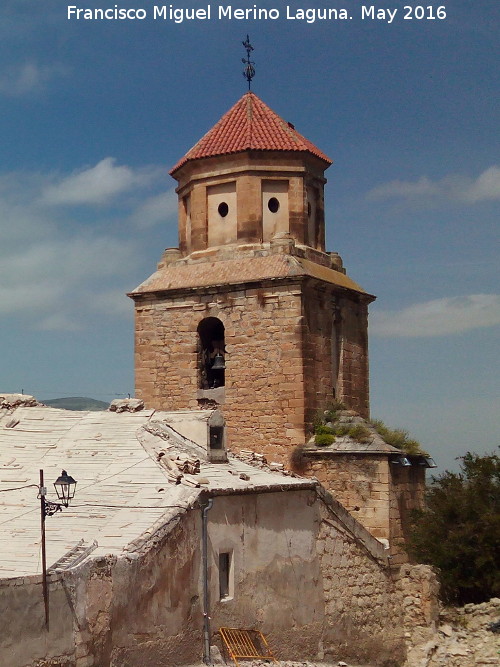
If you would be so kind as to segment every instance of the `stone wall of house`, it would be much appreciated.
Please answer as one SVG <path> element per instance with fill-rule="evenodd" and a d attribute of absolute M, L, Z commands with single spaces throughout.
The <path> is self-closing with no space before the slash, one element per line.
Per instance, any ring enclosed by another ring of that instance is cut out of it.
<path fill-rule="evenodd" d="M 375 454 L 344 455 L 336 454 L 302 457 L 302 473 L 316 477 L 321 483 L 374 537 L 388 541 L 393 565 L 399 565 L 409 562 L 405 547 L 409 535 L 411 511 L 423 507 L 424 501 L 426 467 L 416 464 L 406 467 L 390 463 L 387 455 Z"/>
<path fill-rule="evenodd" d="M 404 547 L 408 540 L 411 523 L 411 514 L 414 509 L 421 509 L 424 505 L 424 499 L 426 484 L 426 467 L 414 463 L 408 467 L 393 464 L 389 464 L 390 485 L 390 492 L 389 519 L 391 552 L 395 564 L 402 564 L 408 561 L 408 557 Z"/>
<path fill-rule="evenodd" d="M 280 493 L 270 493 L 248 496 L 217 497 L 209 514 L 210 554 L 210 584 L 212 632 L 221 627 L 257 628 L 265 634 L 275 653 L 283 659 L 317 654 L 325 619 L 321 568 L 316 549 L 317 507 L 315 490 Z M 223 551 L 233 553 L 233 584 L 228 599 L 220 600 L 218 574 L 218 554 Z M 220 645 L 220 641 L 214 636 L 214 642 Z"/>
<path fill-rule="evenodd" d="M 375 665 L 402 664 L 406 653 L 406 633 L 410 627 L 430 628 L 435 621 L 434 578 L 427 566 L 407 566 L 401 571 L 388 565 L 384 549 L 331 495 L 310 490 L 217 496 L 208 514 L 208 536 L 211 643 L 218 643 L 217 629 L 222 626 L 255 628 L 265 632 L 276 655 L 283 659 L 359 660 Z M 72 570 L 50 574 L 50 630 L 44 628 L 44 610 L 40 577 L 4 581 L 0 587 L 0 666 L 10 667 L 142 667 L 146 664 L 178 665 L 199 662 L 203 652 L 203 589 L 201 547 L 201 513 L 198 507 L 132 545 L 127 556 L 97 558 Z M 220 600 L 219 553 L 231 553 L 230 593 Z"/>
<path fill-rule="evenodd" d="M 376 538 L 389 540 L 391 536 L 390 515 L 390 504 L 391 490 L 389 464 L 386 455 L 377 455 L 334 454 L 319 457 L 311 456 L 305 459 L 305 471 L 308 476 L 315 476 L 356 519 Z M 396 518 L 395 512 L 392 518 Z"/>
<path fill-rule="evenodd" d="M 378 665 L 402 665 L 406 656 L 408 637 L 417 628 L 422 628 L 422 633 L 435 628 L 438 613 L 436 576 L 428 566 L 407 566 L 402 570 L 392 565 L 383 546 L 376 540 L 328 493 L 323 493 L 322 520 L 318 543 L 325 595 L 325 616 L 327 623 L 322 642 L 322 651 L 319 657 L 333 661 L 341 659 Z"/>

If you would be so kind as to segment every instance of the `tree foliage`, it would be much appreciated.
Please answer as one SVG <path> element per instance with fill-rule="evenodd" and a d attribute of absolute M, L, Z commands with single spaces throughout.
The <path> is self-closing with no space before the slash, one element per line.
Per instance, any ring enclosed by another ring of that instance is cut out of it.
<path fill-rule="evenodd" d="M 470 602 L 481 602 L 500 595 L 500 457 L 494 454 L 481 456 L 468 452 L 461 460 L 460 473 L 446 472 L 433 480 L 427 491 L 426 510 L 415 513 L 410 548 L 417 560 L 436 566 L 440 570 L 441 594 L 446 603 L 463 604 Z"/>

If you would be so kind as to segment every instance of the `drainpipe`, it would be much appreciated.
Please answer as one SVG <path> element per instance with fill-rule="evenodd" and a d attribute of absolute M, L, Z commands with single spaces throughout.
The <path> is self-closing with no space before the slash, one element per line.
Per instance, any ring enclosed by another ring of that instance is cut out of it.
<path fill-rule="evenodd" d="M 204 629 L 203 633 L 204 639 L 204 643 L 203 662 L 208 665 L 212 665 L 210 650 L 210 627 L 209 604 L 208 571 L 208 511 L 213 507 L 213 499 L 209 497 L 207 504 L 202 509 L 202 557 L 203 579 L 203 607 Z"/>

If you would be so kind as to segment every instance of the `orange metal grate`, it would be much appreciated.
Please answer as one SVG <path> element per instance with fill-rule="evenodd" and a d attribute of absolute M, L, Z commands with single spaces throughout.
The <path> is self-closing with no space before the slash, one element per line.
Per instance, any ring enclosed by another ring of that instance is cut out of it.
<path fill-rule="evenodd" d="M 239 666 L 238 659 L 262 659 L 271 661 L 278 664 L 272 653 L 263 634 L 259 631 L 253 630 L 246 630 L 231 628 L 220 628 L 219 631 L 225 646 L 230 656 L 234 661 L 237 667 Z"/>

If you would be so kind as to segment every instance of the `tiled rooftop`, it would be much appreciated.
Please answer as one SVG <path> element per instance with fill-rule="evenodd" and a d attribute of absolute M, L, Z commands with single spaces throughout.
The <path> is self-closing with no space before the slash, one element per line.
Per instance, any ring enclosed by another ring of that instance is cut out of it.
<path fill-rule="evenodd" d="M 173 174 L 188 161 L 197 159 L 237 153 L 248 150 L 280 151 L 307 152 L 321 159 L 329 165 L 333 162 L 311 142 L 295 130 L 294 126 L 281 118 L 265 104 L 253 92 L 248 92 L 217 122 L 215 126 L 204 135 L 173 168 L 170 173 Z"/>
<path fill-rule="evenodd" d="M 214 492 L 250 492 L 254 489 L 310 486 L 310 482 L 259 469 L 232 458 L 226 463 L 209 464 L 206 459 L 206 448 L 184 438 L 188 456 L 196 455 L 201 461 L 200 473 L 189 478 L 204 480 L 199 488 L 183 482 L 176 484 L 170 481 L 165 467 L 158 462 L 157 453 L 160 449 L 168 453 L 169 443 L 146 428 L 153 423 L 167 423 L 175 413 L 162 413 L 146 410 L 134 413 L 98 412 L 74 412 L 39 406 L 0 411 L 0 521 L 2 536 L 0 543 L 0 578 L 6 578 L 40 573 L 40 503 L 37 499 L 39 470 L 43 469 L 49 500 L 57 501 L 52 484 L 64 469 L 77 480 L 76 495 L 69 508 L 46 519 L 47 565 L 51 566 L 81 541 L 89 547 L 95 539 L 98 546 L 90 556 L 124 553 L 174 517 L 191 507 L 201 491 L 208 489 Z M 193 419 L 199 418 L 199 413 L 193 412 Z"/>
<path fill-rule="evenodd" d="M 277 278 L 308 276 L 345 288 L 364 294 L 364 290 L 356 283 L 343 273 L 320 265 L 312 261 L 288 255 L 281 255 L 277 254 L 264 257 L 257 257 L 184 264 L 178 263 L 160 269 L 134 290 L 131 295 L 156 291 L 235 284 Z"/>

